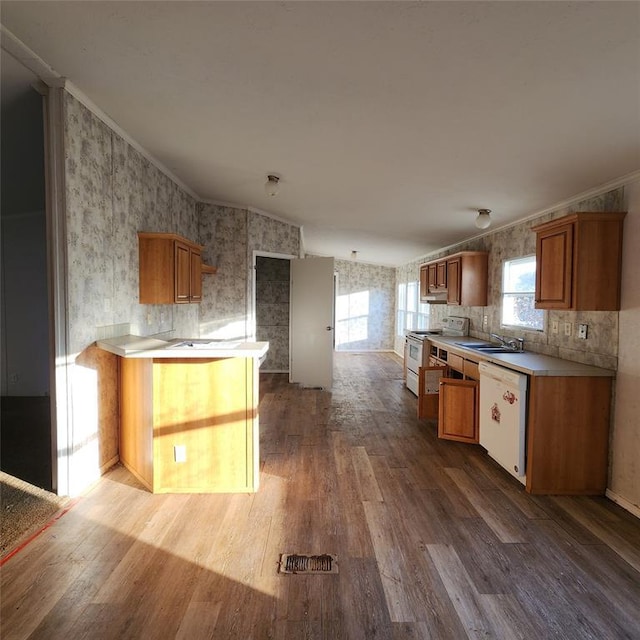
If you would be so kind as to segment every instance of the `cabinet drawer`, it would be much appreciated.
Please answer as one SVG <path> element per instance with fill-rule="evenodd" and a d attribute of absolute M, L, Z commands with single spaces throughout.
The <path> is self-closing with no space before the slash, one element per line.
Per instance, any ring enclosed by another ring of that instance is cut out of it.
<path fill-rule="evenodd" d="M 450 367 L 462 373 L 464 372 L 464 358 L 459 355 L 449 352 L 448 363 Z"/>
<path fill-rule="evenodd" d="M 479 380 L 479 369 L 478 364 L 472 361 L 465 360 L 464 365 L 464 371 L 465 377 L 477 380 Z"/>

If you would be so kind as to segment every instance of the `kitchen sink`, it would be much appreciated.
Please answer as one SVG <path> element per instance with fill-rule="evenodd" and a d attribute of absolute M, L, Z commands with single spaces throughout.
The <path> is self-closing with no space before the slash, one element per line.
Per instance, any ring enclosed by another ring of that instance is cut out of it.
<path fill-rule="evenodd" d="M 481 348 L 486 348 L 495 346 L 490 343 L 486 342 L 457 342 L 454 344 L 467 348 L 471 348 L 476 349 Z"/>
<path fill-rule="evenodd" d="M 504 347 L 496 346 L 488 346 L 486 347 L 476 347 L 475 349 L 483 353 L 498 353 L 515 354 L 524 353 L 524 351 L 519 351 Z"/>
<path fill-rule="evenodd" d="M 506 353 L 510 354 L 517 353 L 524 353 L 520 351 L 513 350 L 507 347 L 501 346 L 494 343 L 480 342 L 456 342 L 456 344 L 465 348 L 471 349 L 485 353 Z"/>

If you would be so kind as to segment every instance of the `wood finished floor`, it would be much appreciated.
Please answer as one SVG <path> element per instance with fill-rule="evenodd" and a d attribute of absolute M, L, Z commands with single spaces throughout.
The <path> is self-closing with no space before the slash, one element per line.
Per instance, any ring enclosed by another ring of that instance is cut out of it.
<path fill-rule="evenodd" d="M 153 638 L 215 639 L 407 639 L 522 638 L 605 639 L 640 638 L 640 521 L 604 498 L 532 497 L 478 447 L 437 440 L 434 423 L 416 420 L 416 399 L 402 386 L 400 360 L 391 354 L 341 354 L 336 354 L 336 382 L 332 393 L 289 386 L 284 375 L 264 374 L 261 380 L 261 490 L 253 495 L 150 495 L 121 467 L 110 472 L 76 506 L 2 568 L 1 637 L 54 639 Z M 339 575 L 279 575 L 276 569 L 280 553 L 337 553 Z"/>

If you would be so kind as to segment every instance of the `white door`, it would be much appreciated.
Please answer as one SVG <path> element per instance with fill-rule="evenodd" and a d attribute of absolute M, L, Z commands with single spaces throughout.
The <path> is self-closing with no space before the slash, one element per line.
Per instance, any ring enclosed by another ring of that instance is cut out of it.
<path fill-rule="evenodd" d="M 333 316 L 334 294 L 334 258 L 291 259 L 290 316 L 290 382 L 297 383 L 307 387 L 320 387 L 331 390 L 333 375 L 333 349 L 334 337 Z"/>

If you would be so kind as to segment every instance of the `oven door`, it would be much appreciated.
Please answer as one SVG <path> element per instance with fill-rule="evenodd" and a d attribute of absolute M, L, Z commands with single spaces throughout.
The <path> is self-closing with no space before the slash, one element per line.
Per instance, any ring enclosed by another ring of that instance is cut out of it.
<path fill-rule="evenodd" d="M 407 372 L 411 371 L 417 376 L 419 369 L 422 365 L 423 362 L 422 357 L 423 341 L 409 337 L 406 337 L 406 344 L 407 348 L 406 351 L 406 366 Z"/>

